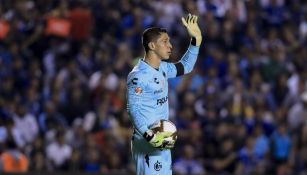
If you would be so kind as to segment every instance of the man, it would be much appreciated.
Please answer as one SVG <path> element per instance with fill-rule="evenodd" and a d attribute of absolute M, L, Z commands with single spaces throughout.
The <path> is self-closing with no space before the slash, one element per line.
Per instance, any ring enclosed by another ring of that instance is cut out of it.
<path fill-rule="evenodd" d="M 19 151 L 17 146 L 15 142 L 12 138 L 9 138 L 6 143 L 7 147 L 7 148 L 0 156 L 0 172 L 9 173 L 24 173 L 28 171 L 29 166 L 29 162 L 27 158 L 23 153 Z"/>
<path fill-rule="evenodd" d="M 156 27 L 145 30 L 142 37 L 143 46 L 145 50 L 145 58 L 139 62 L 129 74 L 127 80 L 127 98 L 128 102 L 127 107 L 130 117 L 134 127 L 134 132 L 132 142 L 132 152 L 133 158 L 136 164 L 136 170 L 138 175 L 145 175 L 160 174 L 167 175 L 172 174 L 171 165 L 171 154 L 170 149 L 174 147 L 174 142 L 170 142 L 166 141 L 168 136 L 166 133 L 153 133 L 153 131 L 149 129 L 152 124 L 162 119 L 169 119 L 168 112 L 168 84 L 167 79 L 182 75 L 191 72 L 197 59 L 199 49 L 202 39 L 201 32 L 197 23 L 198 16 L 189 14 L 186 19 L 182 18 L 182 22 L 191 37 L 191 43 L 188 49 L 179 62 L 175 63 L 168 63 L 163 61 L 169 59 L 172 48 L 169 37 L 165 29 L 157 28 Z"/>

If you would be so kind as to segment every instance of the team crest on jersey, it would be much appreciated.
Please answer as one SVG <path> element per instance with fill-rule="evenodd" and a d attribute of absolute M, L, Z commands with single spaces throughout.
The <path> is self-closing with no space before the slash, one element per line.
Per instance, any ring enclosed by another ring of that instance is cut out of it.
<path fill-rule="evenodd" d="M 135 93 L 137 94 L 141 94 L 142 92 L 142 88 L 138 87 L 135 88 Z"/>
<path fill-rule="evenodd" d="M 160 171 L 162 167 L 162 163 L 158 161 L 154 164 L 154 168 L 156 171 Z"/>

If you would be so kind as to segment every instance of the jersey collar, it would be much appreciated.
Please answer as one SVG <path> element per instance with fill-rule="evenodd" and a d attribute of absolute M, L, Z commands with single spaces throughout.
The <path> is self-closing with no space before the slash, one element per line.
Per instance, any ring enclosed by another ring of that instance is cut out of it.
<path fill-rule="evenodd" d="M 161 65 L 160 63 L 159 69 L 156 69 L 154 68 L 144 61 L 144 58 L 143 58 L 139 60 L 139 64 L 140 68 L 150 69 L 155 71 L 159 71 L 161 66 Z"/>

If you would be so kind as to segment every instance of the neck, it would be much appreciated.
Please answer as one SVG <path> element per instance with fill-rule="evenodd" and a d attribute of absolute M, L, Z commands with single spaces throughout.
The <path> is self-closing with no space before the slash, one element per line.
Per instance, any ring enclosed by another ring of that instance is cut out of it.
<path fill-rule="evenodd" d="M 156 69 L 158 69 L 160 66 L 161 60 L 157 55 L 149 53 L 148 52 L 145 56 L 144 60 L 147 64 Z"/>

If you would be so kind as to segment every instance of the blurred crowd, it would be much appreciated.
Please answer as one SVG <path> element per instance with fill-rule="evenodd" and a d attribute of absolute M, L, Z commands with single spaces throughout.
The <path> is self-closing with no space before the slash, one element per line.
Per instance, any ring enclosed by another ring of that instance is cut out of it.
<path fill-rule="evenodd" d="M 270 175 L 307 174 L 307 1 L 301 0 L 115 0 L 0 0 L 0 150 L 1 154 L 0 171 L 6 166 L 7 153 L 24 155 L 24 164 L 28 164 L 28 172 L 90 172 L 128 174 L 134 172 L 130 151 L 131 132 L 132 128 L 126 109 L 126 76 L 138 59 L 143 57 L 141 34 L 146 27 L 156 26 L 167 28 L 174 47 L 170 61 L 177 61 L 188 47 L 190 39 L 179 19 L 189 13 L 199 15 L 199 24 L 203 32 L 203 41 L 196 66 L 191 74 L 169 80 L 170 119 L 174 121 L 179 131 L 179 136 L 173 152 L 173 174 L 192 175 L 200 174 L 211 175 Z"/>

